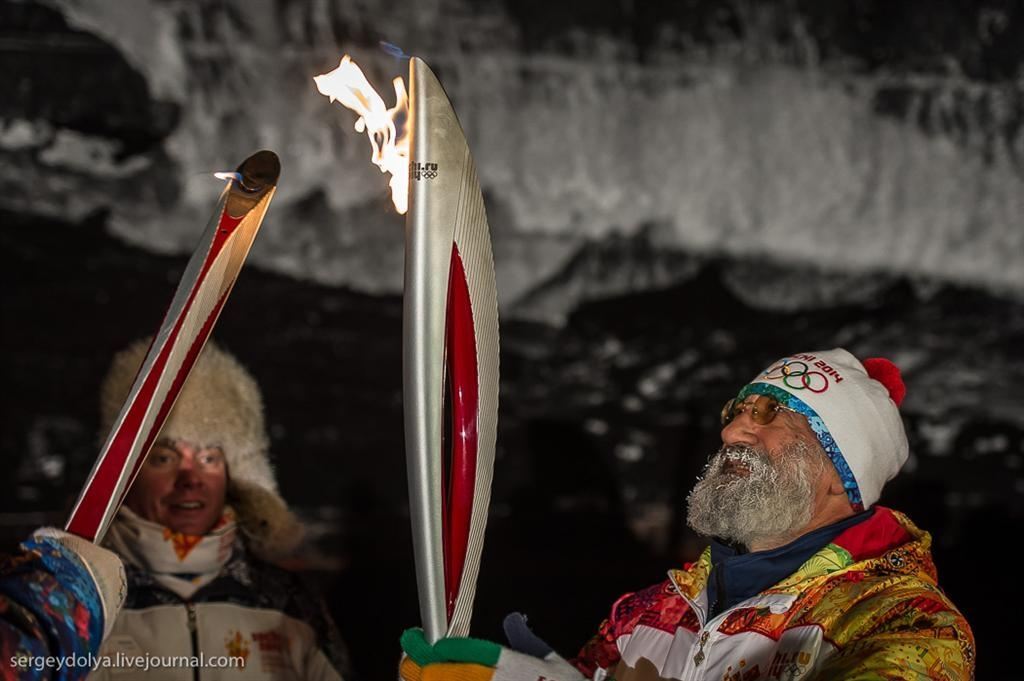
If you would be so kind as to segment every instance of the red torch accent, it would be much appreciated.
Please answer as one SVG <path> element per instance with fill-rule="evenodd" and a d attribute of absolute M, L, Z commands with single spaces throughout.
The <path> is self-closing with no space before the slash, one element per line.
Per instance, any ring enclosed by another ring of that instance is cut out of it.
<path fill-rule="evenodd" d="M 475 487 L 478 446 L 477 418 L 479 401 L 476 339 L 468 286 L 462 260 L 457 247 L 453 243 L 449 283 L 446 322 L 446 358 L 451 398 L 451 470 L 447 472 L 449 481 L 445 504 L 443 536 L 444 541 L 446 598 L 448 618 L 451 619 L 460 586 L 466 555 Z"/>
<path fill-rule="evenodd" d="M 217 232 L 186 304 L 160 355 L 156 358 L 143 385 L 120 426 L 95 476 L 66 526 L 67 531 L 92 541 L 96 539 L 111 494 L 124 470 L 132 444 L 137 436 L 169 356 L 190 308 L 212 264 L 228 239 L 240 222 L 242 217 L 234 217 L 224 211 Z M 226 291 L 205 321 L 201 330 L 194 340 L 162 404 L 142 449 L 142 455 L 135 463 L 127 486 L 118 501 L 122 501 L 170 410 L 217 319 L 227 296 Z"/>
<path fill-rule="evenodd" d="M 148 452 L 167 418 L 171 409 L 199 355 L 210 335 L 230 292 L 224 294 L 217 302 L 189 349 L 184 360 L 160 409 L 142 449 L 144 453 Z M 143 455 L 136 461 L 133 467 L 129 481 L 120 498 L 119 503 L 123 501 L 129 490 L 131 485 L 145 460 Z M 166 357 L 162 357 L 161 365 L 166 361 Z"/>

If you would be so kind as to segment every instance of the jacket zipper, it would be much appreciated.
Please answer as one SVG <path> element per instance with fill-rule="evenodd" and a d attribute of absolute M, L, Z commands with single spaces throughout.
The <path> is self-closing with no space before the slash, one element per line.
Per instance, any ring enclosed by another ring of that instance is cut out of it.
<path fill-rule="evenodd" d="M 692 659 L 694 664 L 693 668 L 689 677 L 694 679 L 703 678 L 703 674 L 697 670 L 707 658 L 710 651 L 704 648 L 709 642 L 712 633 L 716 633 L 718 628 L 729 614 L 732 612 L 732 608 L 710 619 L 702 626 L 702 630 L 698 639 L 699 647 L 697 652 Z"/>
<path fill-rule="evenodd" d="M 721 605 L 728 603 L 725 581 L 723 577 L 723 570 L 714 570 L 716 587 L 716 595 L 715 602 L 709 604 L 708 613 L 708 625 L 715 620 L 718 614 L 721 614 Z M 706 658 L 704 649 L 710 637 L 710 633 L 706 626 L 699 639 L 699 648 L 693 659 L 695 668 L 700 666 Z"/>
<path fill-rule="evenodd" d="M 192 602 L 186 602 L 185 604 L 187 615 L 188 629 L 189 627 L 192 649 L 192 656 L 197 658 L 198 654 L 197 625 L 195 607 Z M 199 665 L 193 666 L 193 677 L 194 681 L 199 681 L 200 677 Z"/>
<path fill-rule="evenodd" d="M 705 613 L 698 607 L 696 602 L 684 594 L 669 572 L 669 577 L 676 592 L 688 605 L 692 611 L 696 614 L 700 627 L 699 648 L 693 659 L 694 666 L 685 677 L 692 679 L 698 678 L 698 668 L 705 658 L 704 647 L 710 637 L 710 633 L 705 626 L 709 621 L 705 619 Z M 709 611 L 706 616 L 710 618 L 710 603 L 709 606 Z"/>
<path fill-rule="evenodd" d="M 693 658 L 694 666 L 699 667 L 705 658 L 704 647 L 710 636 L 710 632 L 705 630 L 702 633 L 699 639 L 699 643 L 700 645 L 698 651 Z"/>
<path fill-rule="evenodd" d="M 697 605 L 696 601 L 686 596 L 672 578 L 670 573 L 670 579 L 677 594 L 688 604 L 690 608 L 697 616 L 698 622 L 701 627 L 698 642 L 700 646 L 692 659 L 693 666 L 686 678 L 697 679 L 703 676 L 698 669 L 708 656 L 705 647 L 709 641 L 712 631 L 717 631 L 717 627 L 724 621 L 732 609 L 726 611 L 716 616 L 711 615 L 712 606 L 709 602 L 706 618 L 702 616 L 703 612 Z M 719 582 L 719 601 L 723 592 L 724 585 Z M 743 604 L 737 604 L 736 608 Z"/>

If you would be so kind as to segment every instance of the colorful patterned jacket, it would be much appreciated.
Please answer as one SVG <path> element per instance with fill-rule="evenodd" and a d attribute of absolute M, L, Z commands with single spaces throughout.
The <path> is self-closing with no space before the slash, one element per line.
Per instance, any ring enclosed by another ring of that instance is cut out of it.
<path fill-rule="evenodd" d="M 0 557 L 0 679 L 6 681 L 44 679 L 66 680 L 83 678 L 90 670 L 91 662 L 101 643 L 104 628 L 102 603 L 95 582 L 78 555 L 51 538 L 34 537 L 22 544 L 22 553 Z"/>
<path fill-rule="evenodd" d="M 710 551 L 706 550 L 697 562 L 669 573 L 669 580 L 640 592 L 623 596 L 614 605 L 610 616 L 573 662 L 587 677 L 600 681 L 648 681 L 705 679 L 719 681 L 753 681 L 757 679 L 873 679 L 973 679 L 974 639 L 966 620 L 937 586 L 935 567 L 929 550 L 931 538 L 898 512 L 877 506 L 873 517 L 842 532 L 787 579 L 707 621 L 707 581 L 711 570 Z"/>

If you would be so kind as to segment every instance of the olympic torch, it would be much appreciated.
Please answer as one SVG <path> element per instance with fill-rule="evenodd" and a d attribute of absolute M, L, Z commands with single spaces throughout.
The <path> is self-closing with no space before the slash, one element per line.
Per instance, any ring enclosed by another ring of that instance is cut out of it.
<path fill-rule="evenodd" d="M 424 633 L 432 643 L 445 635 L 464 636 L 468 634 L 489 503 L 497 427 L 499 348 L 496 286 L 488 223 L 474 162 L 460 124 L 441 84 L 422 59 L 410 59 L 410 110 L 409 209 L 407 213 L 404 310 L 404 398 L 407 471 L 419 600 Z"/>
<path fill-rule="evenodd" d="M 417 581 L 423 626 L 428 640 L 468 634 L 490 497 L 496 434 L 498 391 L 498 326 L 494 268 L 488 225 L 473 160 L 456 115 L 440 83 L 422 59 L 410 58 L 410 95 L 400 77 L 393 80 L 396 102 L 390 109 L 347 54 L 333 71 L 314 77 L 319 92 L 359 114 L 353 129 L 369 136 L 372 162 L 388 175 L 396 212 L 406 213 L 406 245 L 403 348 L 406 457 Z"/>
<path fill-rule="evenodd" d="M 212 330 L 239 274 L 274 194 L 280 170 L 279 160 L 273 152 L 264 150 L 254 154 L 243 162 L 234 173 L 218 173 L 218 177 L 230 180 L 197 247 L 188 263 L 165 315 L 112 429 L 65 526 L 68 531 L 95 542 L 100 541 L 118 510 L 145 456 L 165 421 L 189 373 Z"/>

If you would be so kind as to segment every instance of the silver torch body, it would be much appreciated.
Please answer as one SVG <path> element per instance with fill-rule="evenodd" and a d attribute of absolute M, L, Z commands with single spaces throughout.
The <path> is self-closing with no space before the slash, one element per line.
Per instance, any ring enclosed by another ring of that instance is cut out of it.
<path fill-rule="evenodd" d="M 446 635 L 463 636 L 468 634 L 488 510 L 496 440 L 499 368 L 497 295 L 489 228 L 475 166 L 465 136 L 443 87 L 427 65 L 415 56 L 410 61 L 410 174 L 406 237 L 403 351 L 403 380 L 406 456 L 416 571 L 422 621 L 426 636 L 432 642 Z"/>

